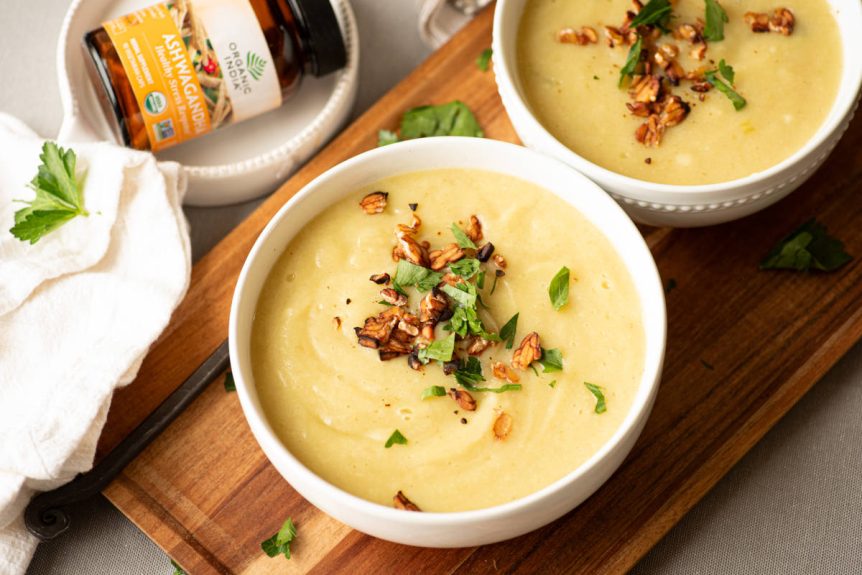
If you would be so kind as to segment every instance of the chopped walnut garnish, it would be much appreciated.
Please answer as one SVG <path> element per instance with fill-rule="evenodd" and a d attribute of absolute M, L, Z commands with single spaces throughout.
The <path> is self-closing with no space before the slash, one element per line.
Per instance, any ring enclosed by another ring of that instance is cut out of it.
<path fill-rule="evenodd" d="M 557 40 L 562 43 L 566 43 L 580 45 L 595 44 L 598 40 L 598 36 L 596 32 L 593 28 L 584 26 L 578 32 L 572 28 L 565 28 L 559 31 L 557 35 Z"/>
<path fill-rule="evenodd" d="M 694 25 L 685 23 L 676 27 L 673 31 L 674 38 L 681 40 L 685 40 L 692 44 L 700 43 L 704 40 L 702 34 L 703 30 L 702 25 Z"/>
<path fill-rule="evenodd" d="M 483 237 L 482 225 L 479 219 L 474 215 L 470 215 L 470 224 L 466 231 L 468 238 L 475 243 L 481 241 Z"/>
<path fill-rule="evenodd" d="M 499 361 L 492 364 L 492 373 L 497 379 L 504 380 L 510 383 L 518 383 L 521 379 L 513 369 L 502 362 Z"/>
<path fill-rule="evenodd" d="M 496 253 L 493 257 L 493 259 L 494 263 L 500 268 L 505 269 L 507 266 L 507 262 L 505 258 L 501 255 Z"/>
<path fill-rule="evenodd" d="M 398 307 L 391 307 L 377 315 L 366 319 L 363 327 L 355 329 L 360 345 L 374 349 L 378 349 L 382 345 L 388 342 L 393 330 L 397 325 L 404 313 L 402 309 Z"/>
<path fill-rule="evenodd" d="M 457 388 L 450 388 L 447 394 L 463 409 L 466 411 L 476 411 L 476 402 L 472 395 L 466 391 L 455 389 Z"/>
<path fill-rule="evenodd" d="M 690 110 L 690 106 L 678 96 L 665 96 L 665 97 L 653 107 L 653 112 L 641 126 L 636 130 L 636 140 L 648 146 L 656 146 L 660 144 L 666 128 L 676 126 L 686 118 Z"/>
<path fill-rule="evenodd" d="M 446 272 L 437 287 L 441 287 L 445 285 L 449 285 L 454 286 L 461 282 L 462 278 L 451 272 Z"/>
<path fill-rule="evenodd" d="M 637 40 L 637 32 L 634 30 L 622 30 L 619 28 L 609 26 L 605 26 L 604 31 L 607 41 L 608 46 L 612 48 L 621 45 L 631 45 Z"/>
<path fill-rule="evenodd" d="M 708 82 L 705 81 L 701 82 L 696 82 L 691 85 L 690 89 L 695 92 L 701 93 L 705 93 L 711 90 L 713 86 Z"/>
<path fill-rule="evenodd" d="M 747 12 L 744 16 L 745 21 L 750 27 L 752 31 L 757 33 L 774 32 L 787 36 L 793 34 L 795 23 L 795 18 L 792 11 L 783 7 L 779 7 L 773 11 L 772 15 L 764 13 Z"/>
<path fill-rule="evenodd" d="M 414 264 L 426 267 L 428 258 L 426 249 L 418 243 L 412 233 L 404 231 L 404 229 L 397 229 L 396 236 L 398 240 L 398 245 L 393 252 L 393 258 L 397 255 L 399 259 L 405 259 Z"/>
<path fill-rule="evenodd" d="M 651 114 L 644 123 L 639 126 L 635 133 L 636 141 L 651 147 L 659 145 L 664 135 L 664 127 L 659 125 L 658 120 L 658 115 L 654 114 Z"/>
<path fill-rule="evenodd" d="M 379 285 L 385 285 L 389 283 L 391 279 L 389 273 L 384 273 L 380 274 L 376 274 L 372 275 L 369 279 L 373 282 Z"/>
<path fill-rule="evenodd" d="M 431 269 L 437 271 L 441 270 L 449 264 L 458 261 L 464 257 L 464 252 L 456 243 L 452 243 L 440 250 L 434 250 L 429 255 Z"/>
<path fill-rule="evenodd" d="M 478 336 L 471 336 L 470 341 L 466 349 L 468 355 L 474 356 L 478 356 L 494 343 L 490 341 Z"/>
<path fill-rule="evenodd" d="M 501 412 L 498 416 L 493 425 L 493 432 L 496 439 L 501 440 L 505 440 L 511 432 L 513 421 L 511 416 L 505 412 Z"/>
<path fill-rule="evenodd" d="M 457 358 L 453 357 L 453 359 L 447 362 L 444 362 L 442 367 L 444 374 L 448 376 L 454 374 L 460 367 L 460 362 Z"/>
<path fill-rule="evenodd" d="M 407 359 L 409 367 L 417 371 L 422 371 L 424 368 L 424 366 L 420 360 L 419 360 L 417 352 L 415 350 L 409 354 Z"/>
<path fill-rule="evenodd" d="M 658 98 L 661 88 L 661 84 L 660 79 L 656 76 L 650 76 L 634 75 L 629 90 L 629 94 L 636 102 L 647 103 L 655 102 Z"/>
<path fill-rule="evenodd" d="M 476 259 L 483 263 L 487 262 L 490 258 L 494 251 L 495 247 L 490 241 L 479 248 L 476 253 Z"/>
<path fill-rule="evenodd" d="M 706 43 L 698 43 L 694 44 L 689 53 L 692 58 L 696 60 L 701 61 L 705 58 L 707 47 Z"/>
<path fill-rule="evenodd" d="M 419 331 L 418 322 L 410 322 L 406 317 L 400 321 L 398 325 L 398 330 L 405 333 L 411 337 L 415 337 L 419 335 Z M 409 317 L 415 317 L 414 315 Z"/>
<path fill-rule="evenodd" d="M 377 191 L 368 194 L 362 198 L 362 199 L 359 203 L 365 213 L 370 215 L 382 213 L 387 205 L 388 192 Z"/>
<path fill-rule="evenodd" d="M 408 511 L 421 512 L 421 509 L 407 498 L 400 489 L 393 498 L 393 506 L 397 509 L 405 510 Z"/>
<path fill-rule="evenodd" d="M 542 353 L 539 336 L 536 332 L 531 332 L 524 338 L 514 353 L 511 364 L 514 368 L 522 370 L 528 369 L 532 362 L 541 358 Z"/>
<path fill-rule="evenodd" d="M 659 122 L 666 127 L 672 127 L 677 125 L 685 119 L 690 110 L 690 106 L 678 96 L 667 96 L 663 101 L 660 113 Z"/>
<path fill-rule="evenodd" d="M 384 301 L 394 306 L 402 306 L 408 303 L 408 297 L 403 294 L 398 292 L 394 289 L 390 288 L 384 288 L 380 293 Z"/>
<path fill-rule="evenodd" d="M 431 324 L 424 324 L 420 330 L 420 334 L 423 339 L 429 342 L 434 341 L 435 337 L 434 326 Z"/>
<path fill-rule="evenodd" d="M 434 325 L 438 322 L 448 308 L 448 299 L 445 294 L 435 287 L 433 290 L 426 294 L 420 302 L 419 307 L 419 318 L 422 323 Z"/>
<path fill-rule="evenodd" d="M 633 103 L 626 103 L 626 106 L 631 113 L 636 116 L 645 118 L 650 116 L 652 113 L 652 105 L 648 103 L 640 102 L 635 102 Z"/>

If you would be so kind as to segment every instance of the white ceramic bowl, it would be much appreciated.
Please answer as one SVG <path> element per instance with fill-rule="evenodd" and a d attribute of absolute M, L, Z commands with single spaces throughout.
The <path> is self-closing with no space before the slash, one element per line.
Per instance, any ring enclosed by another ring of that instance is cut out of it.
<path fill-rule="evenodd" d="M 355 18 L 348 0 L 331 0 L 340 24 L 348 56 L 347 65 L 341 70 L 322 78 L 306 77 L 297 92 L 278 109 L 158 153 L 158 160 L 174 160 L 181 164 L 189 182 L 184 204 L 200 206 L 224 205 L 252 199 L 271 192 L 341 129 L 352 110 L 357 88 L 359 42 Z M 58 139 L 66 141 L 110 141 L 114 139 L 86 70 L 82 42 L 84 34 L 98 27 L 101 22 L 153 4 L 155 0 L 73 0 L 64 19 L 57 46 L 57 70 L 64 116 Z"/>
<path fill-rule="evenodd" d="M 357 530 L 394 542 L 427 547 L 464 547 L 500 541 L 536 529 L 568 512 L 593 493 L 617 469 L 638 437 L 650 412 L 658 386 L 664 355 L 666 325 L 664 294 L 654 261 L 639 232 L 620 208 L 592 182 L 560 162 L 515 145 L 490 140 L 448 137 L 408 141 L 372 150 L 337 165 L 311 182 L 280 210 L 258 238 L 240 274 L 232 305 L 229 331 L 231 364 L 241 404 L 253 433 L 267 457 L 296 490 L 315 506 Z M 260 291 L 274 263 L 294 236 L 317 214 L 362 186 L 394 174 L 437 168 L 475 168 L 498 172 L 527 180 L 553 192 L 574 206 L 605 234 L 622 258 L 635 283 L 640 302 L 646 334 L 645 366 L 633 405 L 620 428 L 606 444 L 584 464 L 551 485 L 520 500 L 481 510 L 450 513 L 410 513 L 363 500 L 336 487 L 311 472 L 283 446 L 264 416 L 255 387 L 250 356 L 250 334 Z"/>
<path fill-rule="evenodd" d="M 674 185 L 653 183 L 615 173 L 591 162 L 569 149 L 548 132 L 533 115 L 524 97 L 516 65 L 516 42 L 519 23 L 527 0 L 498 0 L 494 20 L 493 37 L 494 69 L 499 92 L 506 110 L 519 137 L 528 147 L 562 160 L 586 175 L 611 194 L 635 220 L 646 224 L 679 227 L 705 226 L 734 220 L 761 210 L 789 194 L 803 183 L 823 162 L 842 136 L 854 114 L 862 81 L 862 4 L 857 0 L 828 0 L 841 30 L 844 64 L 838 95 L 827 117 L 817 132 L 802 148 L 780 163 L 766 170 L 732 181 L 706 185 Z"/>

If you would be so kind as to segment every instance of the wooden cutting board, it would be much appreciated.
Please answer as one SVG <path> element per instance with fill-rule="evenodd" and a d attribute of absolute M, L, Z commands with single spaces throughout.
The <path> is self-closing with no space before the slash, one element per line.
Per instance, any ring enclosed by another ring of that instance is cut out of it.
<path fill-rule="evenodd" d="M 247 428 L 236 395 L 225 392 L 220 382 L 209 387 L 178 420 L 104 491 L 108 498 L 190 573 L 525 573 L 622 573 L 632 567 L 804 394 L 862 335 L 862 119 L 857 118 L 826 165 L 788 199 L 758 215 L 730 224 L 694 230 L 644 229 L 664 280 L 674 279 L 677 285 L 668 295 L 669 333 L 665 373 L 653 414 L 630 456 L 611 480 L 578 509 L 540 530 L 508 542 L 477 548 L 438 550 L 398 546 L 354 532 L 306 503 L 270 466 Z M 231 293 L 245 257 L 264 225 L 287 199 L 323 170 L 375 145 L 377 129 L 395 127 L 403 110 L 418 105 L 463 99 L 474 111 L 489 138 L 518 141 L 498 98 L 492 72 L 479 72 L 473 61 L 490 44 L 492 12 L 489 8 L 341 134 L 194 267 L 190 292 L 176 313 L 169 328 L 153 348 L 134 383 L 116 394 L 99 449 L 100 456 L 113 447 L 179 384 L 226 338 Z M 776 241 L 814 215 L 858 258 L 832 275 L 758 271 L 757 263 Z M 259 546 L 289 515 L 296 521 L 299 533 L 291 560 L 265 558 Z"/>

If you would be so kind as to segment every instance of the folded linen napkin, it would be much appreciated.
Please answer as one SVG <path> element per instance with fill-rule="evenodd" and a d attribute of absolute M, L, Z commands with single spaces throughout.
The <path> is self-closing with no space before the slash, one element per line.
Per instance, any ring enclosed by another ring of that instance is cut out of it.
<path fill-rule="evenodd" d="M 24 528 L 22 513 L 34 492 L 56 488 L 91 467 L 99 434 L 104 424 L 114 389 L 132 381 L 151 343 L 161 334 L 188 287 L 191 265 L 188 226 L 180 205 L 186 182 L 177 163 L 158 163 L 152 155 L 104 143 L 67 145 L 77 153 L 79 175 L 85 172 L 84 201 L 90 216 L 78 216 L 30 246 L 9 234 L 20 205 L 12 200 L 30 200 L 34 192 L 26 186 L 37 171 L 42 140 L 16 119 L 0 113 L 0 359 L 0 574 L 24 574 L 37 542 Z"/>

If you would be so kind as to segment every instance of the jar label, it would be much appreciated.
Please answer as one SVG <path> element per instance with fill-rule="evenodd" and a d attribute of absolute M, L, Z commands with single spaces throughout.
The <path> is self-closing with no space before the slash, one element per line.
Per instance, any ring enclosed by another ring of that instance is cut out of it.
<path fill-rule="evenodd" d="M 281 103 L 281 91 L 272 56 L 255 14 L 248 0 L 177 0 L 137 11 L 103 24 L 117 51 L 139 106 L 152 150 L 157 151 L 206 133 L 214 129 L 278 107 Z"/>

